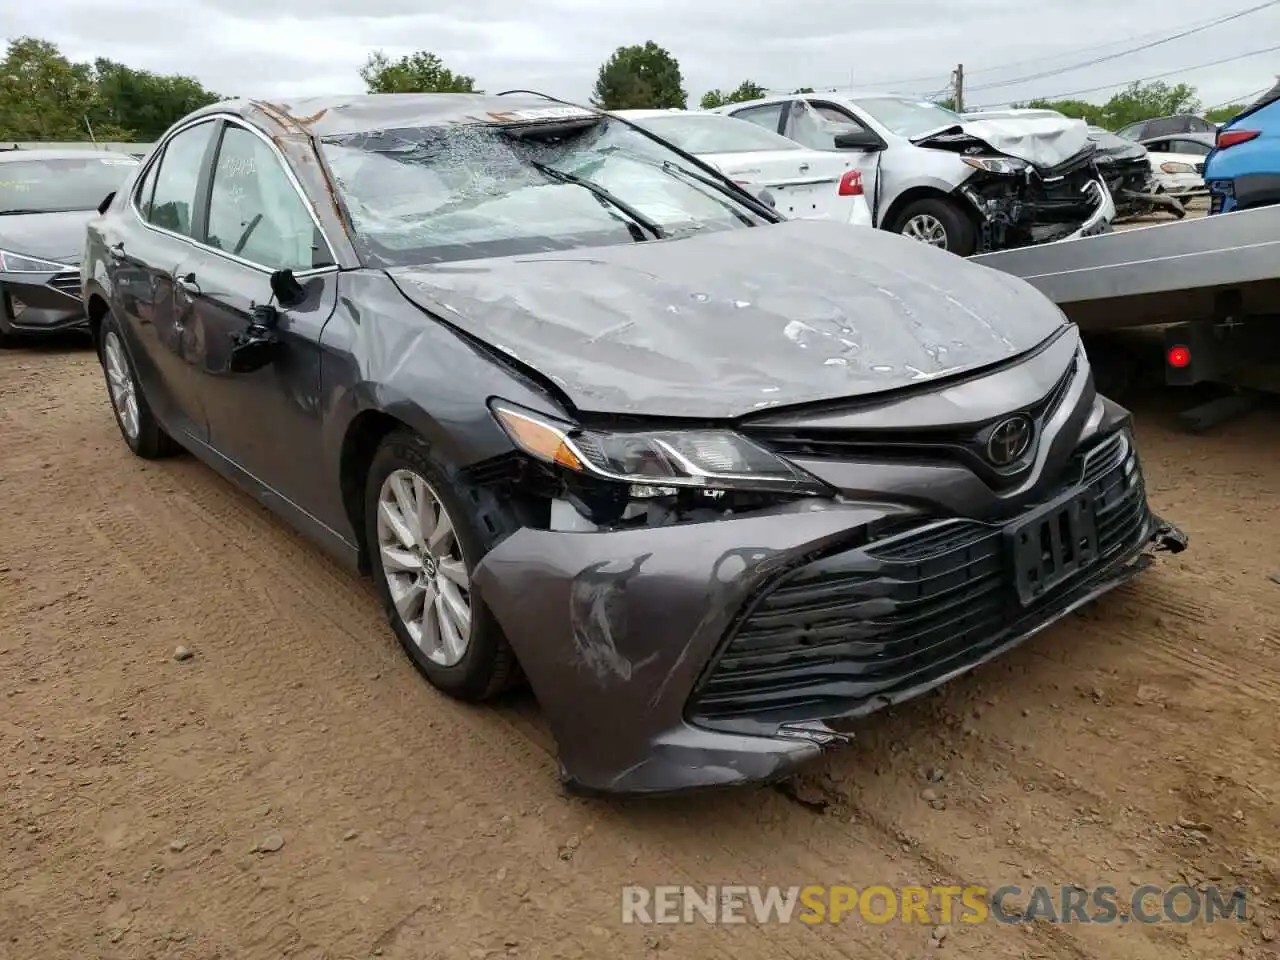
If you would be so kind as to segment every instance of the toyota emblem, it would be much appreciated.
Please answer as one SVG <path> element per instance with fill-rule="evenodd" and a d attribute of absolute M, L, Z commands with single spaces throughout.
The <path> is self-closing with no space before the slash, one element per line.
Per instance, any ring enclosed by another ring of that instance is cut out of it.
<path fill-rule="evenodd" d="M 1031 447 L 1033 436 L 1033 424 L 1026 415 L 1017 415 L 1003 420 L 993 427 L 988 437 L 986 445 L 987 458 L 996 467 L 1006 467 L 1020 460 Z"/>

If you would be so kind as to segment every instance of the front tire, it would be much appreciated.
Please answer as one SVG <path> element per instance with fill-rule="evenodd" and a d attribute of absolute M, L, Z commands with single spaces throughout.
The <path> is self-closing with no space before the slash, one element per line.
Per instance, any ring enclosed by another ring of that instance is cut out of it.
<path fill-rule="evenodd" d="M 123 438 L 134 454 L 144 459 L 160 459 L 177 453 L 180 448 L 162 428 L 149 407 L 124 344 L 122 332 L 113 315 L 109 311 L 102 320 L 98 353 L 107 385 L 108 395 L 115 418 Z"/>
<path fill-rule="evenodd" d="M 504 508 L 485 491 L 472 489 L 461 482 L 456 468 L 439 460 L 421 437 L 406 429 L 388 434 L 375 453 L 367 476 L 364 508 L 365 534 L 375 586 L 394 633 L 414 665 L 431 684 L 450 696 L 467 701 L 483 701 L 517 684 L 521 674 L 514 654 L 493 615 L 472 588 L 472 576 L 493 538 L 481 531 L 503 531 L 513 523 Z"/>
<path fill-rule="evenodd" d="M 940 198 L 929 197 L 911 202 L 895 218 L 890 227 L 891 231 L 926 244 L 944 249 L 963 257 L 971 256 L 977 249 L 977 232 L 975 224 L 963 211 L 950 201 Z"/>

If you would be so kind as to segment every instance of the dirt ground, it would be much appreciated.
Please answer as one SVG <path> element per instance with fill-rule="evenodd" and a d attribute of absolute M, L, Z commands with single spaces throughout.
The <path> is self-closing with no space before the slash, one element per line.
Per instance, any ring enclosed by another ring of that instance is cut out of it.
<path fill-rule="evenodd" d="M 1168 393 L 1134 401 L 1153 505 L 1191 534 L 1191 549 L 1162 561 L 1139 581 L 937 694 L 867 721 L 857 744 L 829 755 L 788 793 L 771 787 L 652 802 L 606 803 L 562 795 L 547 732 L 530 698 L 474 709 L 438 696 L 412 670 L 383 624 L 371 590 L 190 457 L 150 465 L 132 457 L 119 438 L 92 353 L 60 343 L 0 353 L 0 958 L 105 958 L 594 958 L 1047 958 L 1112 960 L 1280 956 L 1280 647 L 1280 420 L 1274 407 L 1196 438 L 1179 433 Z M 1246 885 L 1248 923 L 1020 926 L 954 924 L 934 947 L 927 925 L 637 925 L 620 922 L 622 884 L 1112 884 L 1122 891 L 1143 883 Z"/>

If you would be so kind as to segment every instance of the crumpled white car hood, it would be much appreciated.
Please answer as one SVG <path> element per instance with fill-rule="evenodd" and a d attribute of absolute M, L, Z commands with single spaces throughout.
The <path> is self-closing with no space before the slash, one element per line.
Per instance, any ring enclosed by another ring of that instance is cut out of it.
<path fill-rule="evenodd" d="M 994 114 L 982 118 L 966 119 L 959 127 L 967 134 L 983 141 L 996 152 L 1020 159 L 1039 167 L 1052 167 L 1064 162 L 1084 150 L 1089 142 L 1087 122 L 1060 116 L 1002 116 Z M 912 138 L 917 143 L 933 134 Z"/>

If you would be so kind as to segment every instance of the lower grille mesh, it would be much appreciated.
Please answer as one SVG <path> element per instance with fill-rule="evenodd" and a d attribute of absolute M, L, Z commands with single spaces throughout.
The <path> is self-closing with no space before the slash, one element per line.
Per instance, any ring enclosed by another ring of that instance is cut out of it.
<path fill-rule="evenodd" d="M 1141 473 L 1124 434 L 1114 434 L 1077 460 L 1078 477 L 1088 486 L 1095 508 L 1099 562 L 1027 609 L 1018 602 L 1001 528 L 977 522 L 951 521 L 919 528 L 870 546 L 818 559 L 785 576 L 757 602 L 740 624 L 690 705 L 694 719 L 714 720 L 734 717 L 834 713 L 881 692 L 910 685 L 934 673 L 958 667 L 998 644 L 1018 620 L 1043 611 L 1143 539 L 1149 515 Z"/>

